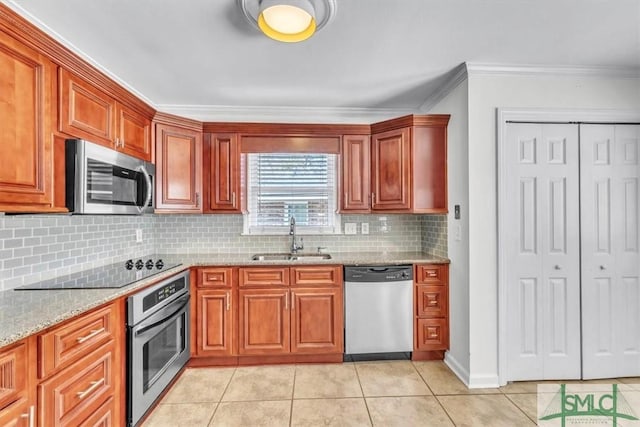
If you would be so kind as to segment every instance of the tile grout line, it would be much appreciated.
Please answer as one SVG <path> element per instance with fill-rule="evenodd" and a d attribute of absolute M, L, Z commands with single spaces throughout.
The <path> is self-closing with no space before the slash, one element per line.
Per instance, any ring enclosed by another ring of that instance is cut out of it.
<path fill-rule="evenodd" d="M 520 406 L 509 397 L 509 395 L 505 394 L 504 395 L 508 400 L 510 402 L 517 408 L 529 419 L 536 425 L 538 425 L 538 424 L 537 420 L 532 419 Z M 536 396 L 536 400 L 537 402 L 537 398 Z"/>
<path fill-rule="evenodd" d="M 233 371 L 216 405 L 216 407 L 210 418 L 208 423 L 207 426 L 211 425 L 216 414 L 218 409 L 219 409 L 222 402 L 222 399 L 227 391 L 232 380 L 235 375 L 237 368 L 238 367 L 233 367 Z"/>
<path fill-rule="evenodd" d="M 442 403 L 431 387 L 426 379 L 415 365 L 414 361 L 412 361 L 412 364 L 418 373 L 418 374 L 423 381 L 424 381 L 428 388 L 431 392 L 435 400 L 444 412 L 449 420 L 450 420 L 453 426 L 455 427 L 456 425 L 454 421 L 449 413 L 443 405 Z"/>
<path fill-rule="evenodd" d="M 354 363 L 353 367 L 355 371 L 358 382 L 359 385 L 362 393 L 362 397 L 365 405 L 370 422 L 371 426 L 373 427 L 374 425 L 372 417 L 367 401 L 362 384 L 360 378 L 359 373 L 357 368 L 357 364 Z"/>
<path fill-rule="evenodd" d="M 294 374 L 292 391 L 290 407 L 289 422 L 289 427 L 293 426 L 292 425 L 293 417 L 293 407 L 295 395 L 295 389 L 298 366 L 296 363 L 294 366 Z"/>
<path fill-rule="evenodd" d="M 439 396 L 434 395 L 435 398 L 438 403 L 449 419 L 454 427 L 456 426 L 456 424 L 451 416 L 440 400 L 439 397 Z"/>
<path fill-rule="evenodd" d="M 420 371 L 415 365 L 414 361 L 411 361 L 411 364 L 416 372 L 417 372 L 419 376 L 425 384 L 433 396 L 435 396 L 435 393 L 424 376 L 422 374 Z"/>

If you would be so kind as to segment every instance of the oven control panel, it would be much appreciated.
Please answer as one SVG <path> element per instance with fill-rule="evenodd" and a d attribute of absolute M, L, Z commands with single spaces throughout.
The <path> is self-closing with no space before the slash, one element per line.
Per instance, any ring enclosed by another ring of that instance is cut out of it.
<path fill-rule="evenodd" d="M 184 289 L 186 286 L 186 281 L 183 279 L 179 279 L 154 290 L 153 292 L 145 296 L 143 300 L 143 311 L 147 312 L 146 311 L 151 308 Z"/>

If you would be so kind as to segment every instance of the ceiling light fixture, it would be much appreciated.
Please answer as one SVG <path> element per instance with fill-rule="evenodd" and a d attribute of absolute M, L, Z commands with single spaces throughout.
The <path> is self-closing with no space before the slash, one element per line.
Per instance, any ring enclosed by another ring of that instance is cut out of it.
<path fill-rule="evenodd" d="M 266 35 L 275 40 L 283 42 L 299 42 L 309 38 L 328 23 L 334 17 L 336 8 L 335 0 L 237 0 L 238 4 L 246 18 Z"/>

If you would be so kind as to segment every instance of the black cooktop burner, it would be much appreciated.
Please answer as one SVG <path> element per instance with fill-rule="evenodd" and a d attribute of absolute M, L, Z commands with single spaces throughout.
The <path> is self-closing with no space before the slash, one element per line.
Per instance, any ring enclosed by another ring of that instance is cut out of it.
<path fill-rule="evenodd" d="M 164 263 L 162 259 L 150 257 L 136 260 L 131 259 L 123 263 L 112 264 L 63 276 L 15 288 L 17 290 L 87 289 L 120 288 L 140 280 L 148 278 L 163 271 L 180 265 L 180 263 Z"/>

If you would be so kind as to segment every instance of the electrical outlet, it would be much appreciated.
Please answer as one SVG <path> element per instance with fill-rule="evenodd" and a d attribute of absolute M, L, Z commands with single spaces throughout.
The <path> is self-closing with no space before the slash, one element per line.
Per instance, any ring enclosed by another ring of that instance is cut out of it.
<path fill-rule="evenodd" d="M 136 242 L 139 243 L 143 242 L 143 236 L 142 229 L 137 229 L 135 230 Z"/>
<path fill-rule="evenodd" d="M 369 234 L 369 223 L 361 223 L 361 234 Z"/>
<path fill-rule="evenodd" d="M 461 241 L 462 237 L 462 230 L 461 225 L 457 224 L 456 226 L 455 224 L 455 230 L 454 237 L 456 241 Z"/>
<path fill-rule="evenodd" d="M 357 234 L 356 223 L 345 223 L 344 226 L 345 234 Z"/>

